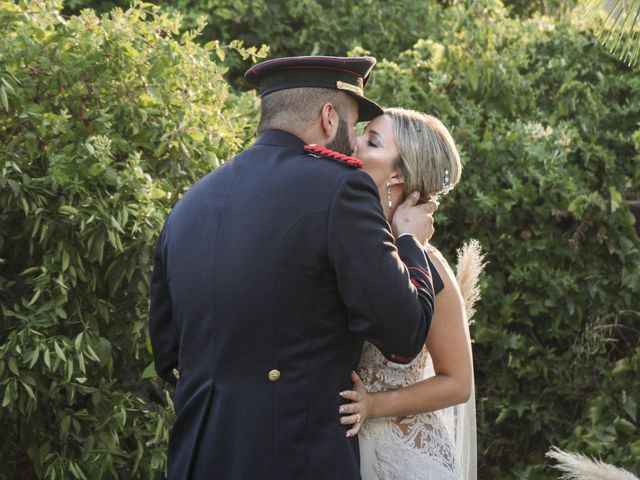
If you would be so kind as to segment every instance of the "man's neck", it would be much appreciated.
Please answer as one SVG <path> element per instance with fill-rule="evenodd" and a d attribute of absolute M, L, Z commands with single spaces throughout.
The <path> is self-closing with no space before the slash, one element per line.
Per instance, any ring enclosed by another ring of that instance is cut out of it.
<path fill-rule="evenodd" d="M 294 128 L 278 126 L 271 127 L 267 130 L 280 130 L 295 136 L 299 138 L 307 145 L 316 145 L 322 147 L 326 147 L 326 140 L 315 128 L 304 131 L 300 131 Z"/>

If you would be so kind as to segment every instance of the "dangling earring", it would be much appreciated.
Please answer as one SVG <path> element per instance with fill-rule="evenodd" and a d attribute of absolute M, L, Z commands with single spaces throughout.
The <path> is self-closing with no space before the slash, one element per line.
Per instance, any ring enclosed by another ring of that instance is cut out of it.
<path fill-rule="evenodd" d="M 386 186 L 387 191 L 388 203 L 388 208 L 391 209 L 392 207 L 391 195 L 391 191 L 390 186 L 391 188 L 390 181 L 389 179 Z"/>

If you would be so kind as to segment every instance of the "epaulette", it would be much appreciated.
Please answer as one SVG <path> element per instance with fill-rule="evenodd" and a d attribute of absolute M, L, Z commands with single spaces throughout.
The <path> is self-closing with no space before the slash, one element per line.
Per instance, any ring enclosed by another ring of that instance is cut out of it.
<path fill-rule="evenodd" d="M 356 158 L 339 153 L 325 148 L 314 145 L 305 145 L 304 150 L 310 155 L 318 158 L 322 157 L 337 161 L 350 166 L 354 168 L 361 169 L 363 165 L 362 161 Z"/>

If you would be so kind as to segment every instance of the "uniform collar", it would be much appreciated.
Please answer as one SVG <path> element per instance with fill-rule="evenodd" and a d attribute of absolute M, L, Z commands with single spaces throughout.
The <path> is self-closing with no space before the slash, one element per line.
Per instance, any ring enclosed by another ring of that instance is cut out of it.
<path fill-rule="evenodd" d="M 302 151 L 304 145 L 304 141 L 292 134 L 281 130 L 277 130 L 266 130 L 261 133 L 256 140 L 255 145 L 269 145 L 287 147 L 298 147 Z"/>

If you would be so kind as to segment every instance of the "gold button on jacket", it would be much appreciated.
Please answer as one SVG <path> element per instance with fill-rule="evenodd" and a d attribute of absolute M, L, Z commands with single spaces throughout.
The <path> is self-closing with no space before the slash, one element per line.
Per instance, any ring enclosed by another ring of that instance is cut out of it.
<path fill-rule="evenodd" d="M 273 382 L 278 381 L 281 375 L 280 371 L 276 369 L 273 369 L 269 371 L 268 376 L 269 380 Z"/>

